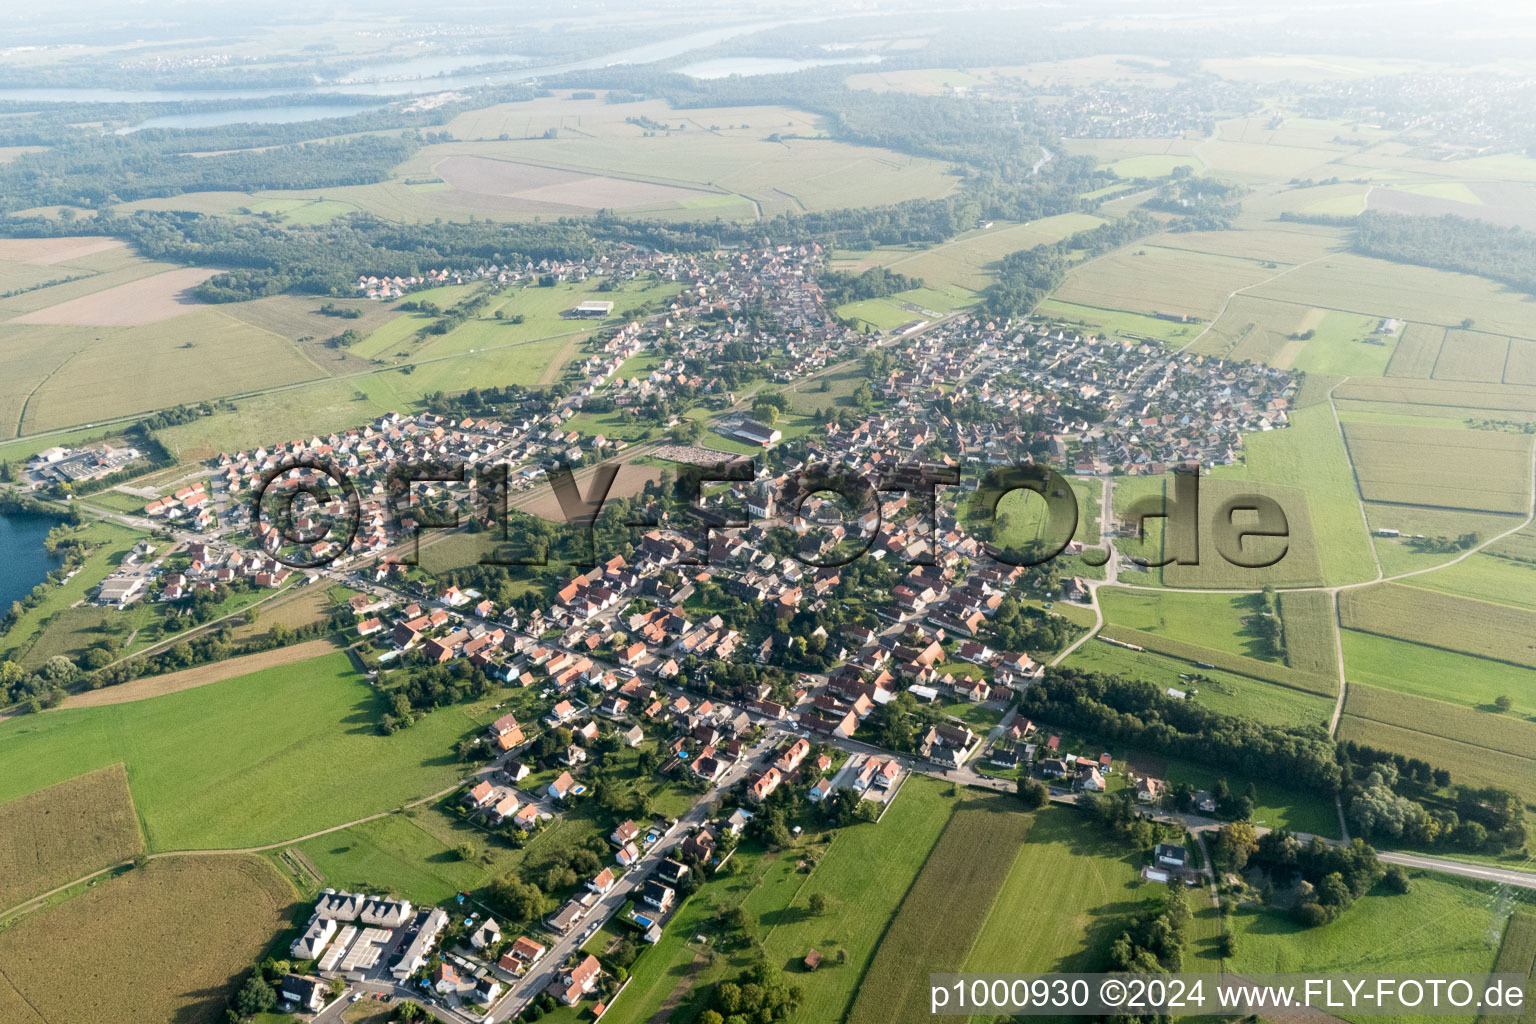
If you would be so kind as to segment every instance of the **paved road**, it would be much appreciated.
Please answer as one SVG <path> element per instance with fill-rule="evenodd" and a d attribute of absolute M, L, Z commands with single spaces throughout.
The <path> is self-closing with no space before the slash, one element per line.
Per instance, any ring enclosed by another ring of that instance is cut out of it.
<path fill-rule="evenodd" d="M 584 944 L 591 926 L 606 921 L 626 903 L 631 892 L 643 883 L 657 865 L 694 829 L 705 821 L 714 796 L 730 788 L 758 763 L 758 758 L 769 741 L 765 739 L 751 749 L 749 754 L 725 772 L 710 791 L 706 792 L 642 857 L 585 916 L 578 927 L 555 943 L 527 976 L 512 985 L 487 1016 L 486 1021 L 501 1022 L 520 1013 L 525 1006 L 548 986 L 566 960 Z"/>

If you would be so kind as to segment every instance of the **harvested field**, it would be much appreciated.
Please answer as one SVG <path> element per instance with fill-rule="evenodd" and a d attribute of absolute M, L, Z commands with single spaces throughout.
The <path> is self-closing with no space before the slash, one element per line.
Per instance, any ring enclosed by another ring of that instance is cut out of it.
<path fill-rule="evenodd" d="M 1512 339 L 1502 381 L 1507 384 L 1532 386 L 1536 384 L 1536 341 L 1521 339 Z"/>
<path fill-rule="evenodd" d="M 0 934 L 0 972 L 44 1020 L 74 1024 L 119 1024 L 124 1021 L 175 1021 L 179 1024 L 208 1024 L 221 1019 L 229 992 L 294 912 L 295 892 L 269 863 L 253 855 L 161 859 L 100 884 L 64 904 L 34 913 Z M 87 961 L 60 952 L 67 950 L 90 951 Z"/>
<path fill-rule="evenodd" d="M 1386 372 L 1386 376 L 1424 379 L 1432 376 L 1447 333 L 1445 328 L 1435 325 L 1412 323 L 1406 325 L 1402 336 Z"/>
<path fill-rule="evenodd" d="M 463 192 L 525 201 L 531 203 L 569 206 L 587 209 L 615 209 L 678 202 L 702 198 L 715 193 L 663 184 L 598 175 L 477 156 L 458 155 L 445 158 L 434 166 L 434 172 L 455 189 Z"/>
<path fill-rule="evenodd" d="M 86 236 L 82 237 L 16 238 L 0 239 L 0 260 L 24 262 L 36 265 L 47 266 L 65 262 L 123 246 L 123 242 L 115 238 Z"/>
<path fill-rule="evenodd" d="M 1387 379 L 1376 380 L 1355 379 L 1340 385 L 1334 394 L 1337 399 L 1400 405 L 1413 405 L 1529 414 L 1536 411 L 1536 388 L 1494 383 L 1475 385 L 1434 380 Z M 1453 415 L 1436 409 L 1433 414 Z"/>
<path fill-rule="evenodd" d="M 1341 622 L 1347 628 L 1536 669 L 1536 613 L 1523 609 L 1439 593 L 1415 587 L 1390 583 L 1340 592 Z"/>
<path fill-rule="evenodd" d="M 47 788 L 0 806 L 0 909 L 8 908 L 96 870 L 115 865 L 141 852 L 142 842 L 123 766 L 119 763 Z"/>
<path fill-rule="evenodd" d="M 1509 350 L 1509 338 L 1457 328 L 1446 331 L 1444 342 L 1432 375 L 1439 380 L 1497 383 L 1502 381 Z"/>
<path fill-rule="evenodd" d="M 953 815 L 880 942 L 875 959 L 864 976 L 848 1018 L 849 1024 L 879 1024 L 929 1018 L 926 994 L 928 972 L 959 971 L 1013 866 L 1010 854 L 1026 841 L 1034 818 L 1004 804 L 1006 797 L 987 797 L 983 807 L 962 808 Z"/>
<path fill-rule="evenodd" d="M 203 665 L 180 671 L 136 679 L 118 685 L 71 695 L 62 702 L 61 707 L 67 709 L 122 704 L 192 689 L 256 671 L 299 662 L 335 652 L 337 647 L 331 640 L 321 639 Z"/>
<path fill-rule="evenodd" d="M 1524 513 L 1530 507 L 1530 440 L 1527 436 L 1493 431 L 1450 430 L 1348 422 L 1343 427 L 1363 500 L 1513 514 Z"/>
<path fill-rule="evenodd" d="M 186 268 L 170 271 L 66 301 L 12 318 L 12 323 L 106 326 L 127 326 L 155 323 L 189 312 L 189 307 L 200 305 L 191 293 L 194 287 L 219 271 L 207 268 Z"/>

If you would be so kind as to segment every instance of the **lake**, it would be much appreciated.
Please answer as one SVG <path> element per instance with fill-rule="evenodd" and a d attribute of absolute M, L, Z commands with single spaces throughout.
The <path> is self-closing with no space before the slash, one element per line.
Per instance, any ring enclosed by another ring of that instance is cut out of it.
<path fill-rule="evenodd" d="M 12 603 L 28 594 L 36 585 L 44 580 L 48 572 L 60 565 L 62 560 L 44 550 L 43 542 L 50 530 L 59 521 L 50 517 L 0 514 L 0 566 L 4 567 L 0 572 L 0 613 L 8 611 Z"/>
<path fill-rule="evenodd" d="M 618 65 L 639 65 L 669 59 L 731 38 L 783 26 L 821 20 L 814 18 L 757 22 L 706 29 L 580 61 L 486 73 L 453 73 L 456 69 L 516 58 L 505 53 L 439 58 L 406 58 L 393 65 L 381 62 L 356 71 L 341 82 L 321 82 L 305 87 L 211 90 L 80 88 L 59 87 L 0 88 L 0 101 L 31 103 L 73 102 L 124 103 L 267 99 L 276 96 L 315 95 L 345 95 L 375 98 L 376 102 L 361 101 L 358 105 L 253 107 L 210 113 L 184 113 L 159 116 L 122 131 L 151 127 L 193 128 L 236 123 L 283 123 L 339 116 L 381 107 L 391 100 L 410 96 L 517 82 Z M 765 62 L 759 58 L 727 63 L 752 65 Z M 806 61 L 801 66 L 814 66 L 817 61 Z"/>

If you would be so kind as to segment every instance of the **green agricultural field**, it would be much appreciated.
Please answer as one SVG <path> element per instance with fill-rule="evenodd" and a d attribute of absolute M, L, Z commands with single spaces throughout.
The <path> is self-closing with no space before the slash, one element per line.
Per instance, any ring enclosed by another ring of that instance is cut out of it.
<path fill-rule="evenodd" d="M 1123 626 L 1199 647 L 1207 648 L 1244 658 L 1274 661 L 1279 660 L 1246 621 L 1259 613 L 1259 596 L 1221 594 L 1155 593 L 1104 588 L 1098 594 L 1111 635 L 1116 627 Z"/>
<path fill-rule="evenodd" d="M 1034 816 L 1021 813 L 1015 800 L 1006 795 L 971 797 L 956 810 L 880 942 L 876 957 L 861 979 L 857 995 L 847 1018 L 850 1024 L 925 1020 L 929 1018 L 927 999 L 928 972 L 949 972 L 961 969 L 1010 872 L 1012 861 L 1005 853 L 1025 844 Z"/>
<path fill-rule="evenodd" d="M 1423 733 L 1432 738 L 1441 738 L 1511 755 L 1533 762 L 1526 770 L 1532 784 L 1536 786 L 1536 723 L 1513 715 L 1499 713 L 1492 706 L 1472 707 L 1359 684 L 1351 684 L 1346 699 L 1345 712 L 1353 716 Z"/>
<path fill-rule="evenodd" d="M 1517 909 L 1511 916 L 1505 930 L 1498 957 L 1493 968 L 1494 973 L 1523 974 L 1529 979 L 1536 975 L 1536 914 L 1528 909 Z M 1485 1014 L 1479 1018 L 1480 1024 L 1527 1024 L 1536 1018 L 1536 1010 L 1528 1004 L 1523 1014 Z M 1528 980 L 1527 993 L 1532 990 Z"/>
<path fill-rule="evenodd" d="M 1149 246 L 1140 248 L 1133 246 L 1085 264 L 1071 272 L 1053 297 L 1062 301 L 1106 309 L 1116 309 L 1146 314 L 1159 313 L 1183 314 L 1205 320 L 1215 318 L 1232 291 L 1253 286 L 1278 273 L 1251 260 Z"/>
<path fill-rule="evenodd" d="M 511 849 L 505 840 L 452 813 L 446 806 L 429 804 L 308 841 L 297 847 L 324 874 L 327 886 L 371 889 L 401 893 L 423 905 L 441 902 L 461 891 L 475 890 L 525 863 L 542 864 L 556 851 L 577 847 L 606 830 L 583 809 L 548 824 L 521 849 Z M 455 849 L 461 842 L 469 842 L 479 851 L 476 860 L 461 861 Z"/>
<path fill-rule="evenodd" d="M 1243 675 L 1258 681 L 1291 688 L 1304 693 L 1327 697 L 1337 693 L 1336 682 L 1332 675 L 1299 671 L 1278 663 L 1231 654 L 1157 634 L 1117 625 L 1108 625 L 1100 632 L 1102 636 L 1184 661 L 1192 667 L 1191 671 L 1202 671 L 1208 666 L 1223 671 Z"/>
<path fill-rule="evenodd" d="M 982 927 L 976 934 L 962 968 L 967 973 L 1030 973 L 1091 972 L 1101 970 L 1109 947 L 1129 917 L 1161 889 L 1138 878 L 1143 856 L 1125 852 L 1073 809 L 1052 806 L 1037 813 L 1027 841 L 1020 846 Z M 1217 963 L 1207 945 L 1196 942 L 1189 947 L 1183 970 L 1192 972 L 1210 969 Z M 1201 919 L 1215 916 L 1199 893 L 1191 893 L 1191 905 Z"/>
<path fill-rule="evenodd" d="M 1536 715 L 1536 681 L 1530 670 L 1500 662 L 1347 629 L 1342 633 L 1347 678 L 1353 687 L 1356 683 L 1482 710 L 1492 707 L 1498 696 L 1510 696 L 1514 714 L 1524 716 Z"/>
<path fill-rule="evenodd" d="M 1289 366 L 1308 373 L 1322 373 L 1340 376 L 1379 376 L 1385 374 L 1397 343 L 1397 335 L 1385 335 L 1377 332 L 1378 320 L 1374 317 L 1329 310 L 1314 329 L 1315 333 Z"/>
<path fill-rule="evenodd" d="M 1345 627 L 1388 637 L 1497 660 L 1536 669 L 1536 614 L 1526 610 L 1432 592 L 1419 587 L 1400 584 L 1385 584 L 1343 591 L 1340 595 L 1341 624 Z"/>
<path fill-rule="evenodd" d="M 1443 344 L 1432 375 L 1435 379 L 1465 382 L 1503 383 L 1504 368 L 1509 356 L 1510 338 L 1483 332 L 1456 328 L 1447 330 Z"/>
<path fill-rule="evenodd" d="M 1102 219 L 1088 214 L 1064 214 L 1025 223 L 998 222 L 989 227 L 962 235 L 942 244 L 891 260 L 881 260 L 882 265 L 908 276 L 922 279 L 931 289 L 955 285 L 970 290 L 979 290 L 994 278 L 994 264 L 1011 253 L 1044 244 L 1048 244 L 1103 223 Z M 856 259 L 864 254 L 851 253 Z"/>
<path fill-rule="evenodd" d="M 0 911 L 96 870 L 118 864 L 138 854 L 143 846 L 122 765 L 114 765 L 0 805 Z"/>
<path fill-rule="evenodd" d="M 1431 964 L 1446 975 L 1486 973 L 1496 956 L 1487 939 L 1489 924 L 1488 893 L 1483 885 L 1415 871 L 1409 895 L 1388 894 L 1380 885 L 1332 923 L 1309 929 L 1274 911 L 1246 905 L 1228 920 L 1238 948 L 1227 969 L 1248 974 L 1276 973 L 1413 975 Z M 1372 1020 L 1402 1022 L 1423 1019 L 1379 1017 Z M 1443 1019 L 1471 1022 L 1471 1016 Z"/>
<path fill-rule="evenodd" d="M 1536 567 L 1526 564 L 1479 553 L 1454 565 L 1412 578 L 1413 586 L 1476 599 L 1489 603 L 1509 605 L 1536 611 Z"/>
<path fill-rule="evenodd" d="M 1470 383 L 1400 378 L 1353 379 L 1340 385 L 1334 395 L 1339 401 L 1354 403 L 1357 408 L 1375 408 L 1424 416 L 1474 416 L 1479 419 L 1503 419 L 1525 422 L 1536 412 L 1536 388 L 1510 384 Z"/>
<path fill-rule="evenodd" d="M 323 371 L 287 340 L 245 323 L 214 307 L 178 306 L 171 302 L 164 318 L 130 326 L 83 324 L 6 323 L 0 326 L 0 339 L 7 348 L 45 342 L 55 356 L 49 375 L 31 390 L 16 433 L 31 433 L 323 377 Z M 149 295 L 144 302 L 160 301 Z"/>
<path fill-rule="evenodd" d="M 1469 316 L 1474 316 L 1479 331 L 1516 337 L 1534 337 L 1532 321 L 1526 300 L 1513 291 L 1485 278 L 1386 261 L 1348 253 L 1339 253 L 1252 288 L 1253 295 L 1377 317 L 1453 327 Z"/>
<path fill-rule="evenodd" d="M 1162 341 L 1176 347 L 1186 344 L 1201 332 L 1199 321 L 1181 321 L 1176 318 L 1170 319 L 1113 309 L 1107 309 L 1067 302 L 1052 297 L 1039 304 L 1035 312 L 1093 333 L 1133 338 L 1150 338 Z"/>
<path fill-rule="evenodd" d="M 1530 503 L 1531 439 L 1525 436 L 1497 431 L 1440 430 L 1351 422 L 1344 425 L 1344 433 L 1364 500 L 1511 514 L 1528 511 Z"/>
<path fill-rule="evenodd" d="M 1530 757 L 1521 757 L 1415 730 L 1345 713 L 1339 721 L 1338 738 L 1424 760 L 1451 773 L 1454 783 L 1478 786 L 1495 786 L 1516 792 L 1529 804 L 1536 802 L 1536 765 Z"/>
<path fill-rule="evenodd" d="M 483 709 L 463 705 L 441 709 L 393 736 L 379 736 L 376 727 L 385 703 L 351 668 L 346 654 L 339 653 L 147 700 L 22 717 L 0 723 L 0 799 L 8 800 L 114 762 L 126 762 L 131 790 L 151 851 L 271 844 L 393 808 L 451 785 L 460 775 L 453 744 L 488 721 Z"/>
<path fill-rule="evenodd" d="M 1409 323 L 1405 327 L 1386 373 L 1390 377 L 1427 379 L 1433 375 L 1448 331 L 1442 326 L 1417 323 Z"/>
<path fill-rule="evenodd" d="M 845 950 L 847 963 L 791 979 L 804 990 L 804 1001 L 792 1021 L 796 1024 L 814 1024 L 843 1019 L 854 996 L 858 978 L 863 975 L 882 936 L 945 826 L 953 806 L 946 784 L 924 777 L 909 777 L 881 822 L 838 830 L 831 846 L 762 939 L 770 964 L 798 964 L 813 947 L 828 957 Z M 829 911 L 819 918 L 808 914 L 809 897 L 819 892 L 829 900 Z"/>
<path fill-rule="evenodd" d="M 1328 585 L 1372 579 L 1377 575 L 1348 456 L 1330 411 L 1325 405 L 1293 410 L 1290 427 L 1245 437 L 1245 465 L 1215 468 L 1210 478 L 1268 493 L 1269 485 L 1290 489 L 1275 492 L 1292 525 L 1292 546 L 1284 559 L 1271 569 L 1212 571 L 1205 559 L 1190 575 L 1196 586 L 1295 586 L 1309 575 L 1308 558 Z M 1212 515 L 1221 499 L 1220 492 L 1202 483 L 1203 514 Z M 1173 565 L 1163 572 L 1166 583 L 1183 586 L 1184 569 Z M 1212 532 L 1202 527 L 1203 538 Z"/>
<path fill-rule="evenodd" d="M 2 1013 L 13 987 L 42 1021 L 69 1021 L 73 1024 L 116 1024 L 129 1019 L 211 1024 L 222 1019 L 227 997 L 278 932 L 290 924 L 297 909 L 294 888 L 266 861 L 252 855 L 160 859 L 101 883 L 65 903 L 33 913 L 0 933 L 0 958 L 8 984 L 0 1001 Z M 59 951 L 70 947 L 91 950 L 90 970 Z M 30 1022 L 31 1018 L 5 1016 L 6 1021 Z"/>
<path fill-rule="evenodd" d="M 1149 681 L 1164 689 L 1171 688 L 1189 693 L 1191 699 L 1220 713 L 1248 717 L 1273 725 L 1298 725 L 1326 723 L 1333 708 L 1332 699 L 1261 681 L 1244 675 L 1212 669 L 1197 669 L 1190 662 L 1147 651 L 1133 651 L 1095 640 L 1079 648 L 1063 664 L 1067 667 L 1110 673 Z"/>
<path fill-rule="evenodd" d="M 1301 672 L 1318 675 L 1336 675 L 1338 670 L 1337 649 L 1334 638 L 1335 614 L 1331 596 L 1318 592 L 1286 592 L 1278 596 L 1284 631 L 1285 660 L 1288 666 Z"/>

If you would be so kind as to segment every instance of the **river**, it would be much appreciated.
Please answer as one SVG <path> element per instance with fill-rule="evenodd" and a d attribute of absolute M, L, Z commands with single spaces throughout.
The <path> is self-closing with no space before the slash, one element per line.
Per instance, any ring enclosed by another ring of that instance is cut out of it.
<path fill-rule="evenodd" d="M 62 560 L 44 550 L 43 542 L 52 527 L 59 521 L 45 516 L 0 514 L 0 585 L 0 614 L 8 611 L 12 603 L 28 594 L 36 585 L 44 580 L 48 572 L 60 565 Z"/>

